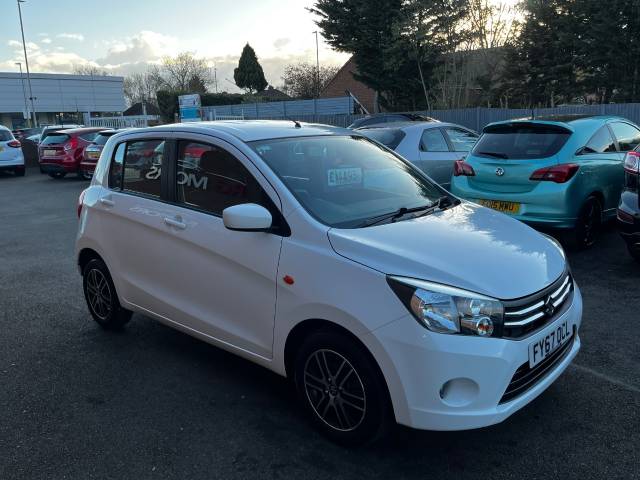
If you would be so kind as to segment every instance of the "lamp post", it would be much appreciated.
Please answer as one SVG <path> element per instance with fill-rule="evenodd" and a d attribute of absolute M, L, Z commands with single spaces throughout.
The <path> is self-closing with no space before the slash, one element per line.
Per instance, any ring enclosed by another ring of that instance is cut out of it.
<path fill-rule="evenodd" d="M 318 31 L 314 31 L 316 43 L 316 84 L 317 82 L 316 88 L 317 98 L 321 97 L 320 96 L 320 79 L 319 60 L 319 56 L 318 35 Z"/>
<path fill-rule="evenodd" d="M 30 117 L 28 105 L 27 101 L 27 97 L 25 87 L 23 74 L 21 64 L 22 66 L 21 62 L 15 62 L 15 64 L 19 66 L 20 71 L 20 75 L 22 87 L 24 102 L 24 108 L 25 108 L 24 112 L 26 116 L 25 119 L 29 119 Z"/>
<path fill-rule="evenodd" d="M 21 3 L 23 3 L 27 0 L 17 0 L 17 4 L 19 13 L 20 24 L 23 46 L 27 76 L 27 81 L 29 89 L 32 117 L 32 126 L 37 128 L 38 127 L 36 114 L 34 104 L 34 99 L 31 82 L 27 51 L 26 47 L 21 9 Z"/>

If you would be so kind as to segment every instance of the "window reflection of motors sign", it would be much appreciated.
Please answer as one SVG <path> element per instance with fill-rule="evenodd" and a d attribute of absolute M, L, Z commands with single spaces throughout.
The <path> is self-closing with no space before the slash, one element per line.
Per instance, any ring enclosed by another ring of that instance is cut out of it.
<path fill-rule="evenodd" d="M 198 189 L 207 190 L 208 184 L 208 177 L 204 176 L 198 177 L 194 172 L 188 173 L 184 171 L 179 171 L 177 174 L 177 183 L 182 186 L 186 185 L 191 188 Z M 161 167 L 154 165 L 145 176 L 146 179 L 151 180 L 156 180 L 160 178 L 161 174 Z"/>

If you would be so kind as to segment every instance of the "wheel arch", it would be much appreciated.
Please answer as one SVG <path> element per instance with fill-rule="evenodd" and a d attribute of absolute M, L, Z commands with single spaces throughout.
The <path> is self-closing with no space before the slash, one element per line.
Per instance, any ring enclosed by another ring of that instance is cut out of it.
<path fill-rule="evenodd" d="M 293 370 L 296 353 L 304 341 L 310 334 L 320 331 L 329 331 L 338 333 L 344 335 L 354 342 L 359 345 L 372 362 L 385 387 L 387 397 L 395 416 L 396 410 L 394 400 L 396 400 L 391 394 L 389 382 L 383 371 L 380 364 L 370 349 L 359 337 L 349 330 L 335 322 L 323 319 L 313 318 L 298 322 L 290 331 L 286 339 L 284 349 L 284 365 L 286 377 L 290 379 L 294 378 Z"/>
<path fill-rule="evenodd" d="M 104 258 L 95 250 L 89 247 L 85 247 L 79 252 L 77 262 L 80 269 L 81 276 L 83 274 L 85 266 L 93 259 L 98 259 L 106 264 Z"/>

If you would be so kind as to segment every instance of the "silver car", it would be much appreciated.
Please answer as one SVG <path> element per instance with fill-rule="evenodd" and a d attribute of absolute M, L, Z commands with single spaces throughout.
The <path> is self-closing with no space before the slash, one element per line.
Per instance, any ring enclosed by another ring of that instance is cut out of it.
<path fill-rule="evenodd" d="M 464 158 L 473 147 L 479 136 L 476 132 L 459 125 L 441 122 L 400 122 L 402 123 L 384 124 L 357 129 L 358 132 L 392 149 L 418 167 L 435 181 L 445 188 L 449 188 L 453 171 L 454 161 Z"/>

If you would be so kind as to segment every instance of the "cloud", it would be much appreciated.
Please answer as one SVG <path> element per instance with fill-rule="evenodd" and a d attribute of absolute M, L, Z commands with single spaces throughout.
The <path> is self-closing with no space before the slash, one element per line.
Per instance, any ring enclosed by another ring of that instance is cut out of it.
<path fill-rule="evenodd" d="M 274 49 L 275 47 L 278 51 L 279 50 L 287 45 L 291 42 L 291 38 L 277 38 L 273 43 Z"/>
<path fill-rule="evenodd" d="M 42 43 L 47 44 L 51 44 L 52 42 L 52 40 L 50 38 L 46 37 L 41 40 Z"/>
<path fill-rule="evenodd" d="M 71 40 L 84 41 L 84 35 L 76 33 L 61 33 L 56 35 L 57 38 L 69 39 Z"/>
<path fill-rule="evenodd" d="M 164 56 L 169 55 L 174 55 L 180 52 L 178 38 L 151 31 L 142 31 L 138 34 L 130 37 L 123 41 L 109 42 L 107 54 L 103 57 L 96 60 L 100 64 L 114 67 L 123 67 L 130 64 L 136 64 L 157 61 Z"/>

